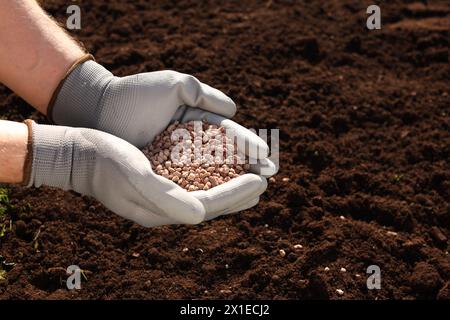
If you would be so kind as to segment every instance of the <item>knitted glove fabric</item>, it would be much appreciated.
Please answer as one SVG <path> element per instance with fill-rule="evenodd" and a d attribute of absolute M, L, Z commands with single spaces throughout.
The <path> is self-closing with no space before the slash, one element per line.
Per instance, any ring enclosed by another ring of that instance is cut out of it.
<path fill-rule="evenodd" d="M 74 68 L 61 85 L 53 106 L 49 110 L 49 115 L 55 123 L 69 126 L 93 128 L 110 133 L 127 141 L 140 148 L 149 143 L 173 121 L 205 120 L 235 131 L 244 143 L 240 147 L 241 151 L 257 161 L 251 168 L 252 173 L 225 184 L 214 190 L 193 192 L 193 196 L 199 199 L 206 209 L 206 219 L 211 219 L 219 215 L 239 211 L 256 205 L 260 195 L 268 187 L 265 178 L 276 173 L 277 167 L 268 159 L 269 149 L 266 143 L 255 134 L 229 119 L 236 113 L 236 107 L 233 101 L 220 91 L 202 83 L 193 76 L 172 71 L 161 71 L 138 74 L 125 77 L 117 77 L 95 61 L 87 61 Z M 258 151 L 252 154 L 248 154 L 249 149 Z"/>
<path fill-rule="evenodd" d="M 84 195 L 92 196 L 101 202 L 109 209 L 121 216 L 148 227 L 153 226 L 184 223 L 189 224 L 195 224 L 205 220 L 205 210 L 200 201 L 172 182 L 153 173 L 149 162 L 142 152 L 122 139 L 100 131 L 89 129 L 58 126 L 40 125 L 33 122 L 30 127 L 32 131 L 31 137 L 32 149 L 31 170 L 28 179 L 27 186 L 39 187 L 43 185 L 61 188 L 65 190 L 73 190 Z"/>

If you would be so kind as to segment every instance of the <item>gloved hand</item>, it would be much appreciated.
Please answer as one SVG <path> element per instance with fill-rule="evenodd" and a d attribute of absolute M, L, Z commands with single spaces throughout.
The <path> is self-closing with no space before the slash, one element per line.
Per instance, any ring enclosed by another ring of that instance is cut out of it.
<path fill-rule="evenodd" d="M 150 163 L 143 153 L 127 142 L 112 135 L 100 131 L 89 129 L 58 126 L 40 125 L 28 120 L 27 124 L 31 133 L 31 153 L 28 176 L 25 183 L 28 187 L 45 185 L 75 191 L 82 194 L 92 196 L 101 202 L 109 209 L 121 216 L 148 227 L 171 224 L 195 224 L 215 217 L 219 215 L 241 210 L 247 207 L 247 197 L 253 197 L 260 194 L 265 189 L 265 182 L 264 178 L 254 175 L 250 178 L 242 176 L 235 180 L 242 179 L 247 191 L 227 210 L 219 212 L 213 208 L 206 208 L 199 199 L 173 182 L 153 173 Z"/>
<path fill-rule="evenodd" d="M 228 118 L 233 116 L 237 110 L 233 101 L 220 91 L 200 82 L 192 76 L 172 71 L 162 71 L 138 74 L 125 77 L 116 77 L 102 66 L 94 61 L 86 61 L 75 68 L 64 81 L 54 102 L 48 111 L 48 115 L 56 124 L 77 127 L 91 128 L 107 132 L 123 139 L 140 148 L 152 141 L 156 135 L 163 131 L 173 119 L 179 107 L 185 105 L 198 108 L 221 115 Z M 178 112 L 176 118 L 182 115 Z"/>
<path fill-rule="evenodd" d="M 202 202 L 209 212 L 215 212 L 214 216 L 230 212 L 235 212 L 254 205 L 258 202 L 259 196 L 266 188 L 267 182 L 260 175 L 267 177 L 276 173 L 277 169 L 273 163 L 267 159 L 269 151 L 267 144 L 252 132 L 228 119 L 236 113 L 236 107 L 233 101 L 220 91 L 202 83 L 192 76 L 172 71 L 162 71 L 145 73 L 124 77 L 116 77 L 102 66 L 93 61 L 87 61 L 77 66 L 64 81 L 49 112 L 49 117 L 57 124 L 98 129 L 122 138 L 140 148 L 149 143 L 173 121 L 206 120 L 211 123 L 219 124 L 229 129 L 233 129 L 240 140 L 245 139 L 247 148 L 241 144 L 240 151 L 247 154 L 249 150 L 259 149 L 251 157 L 258 160 L 258 164 L 252 166 L 253 175 L 249 174 L 206 192 L 197 192 L 193 194 Z M 255 185 L 259 180 L 259 186 Z M 247 199 L 242 197 L 248 195 Z"/>

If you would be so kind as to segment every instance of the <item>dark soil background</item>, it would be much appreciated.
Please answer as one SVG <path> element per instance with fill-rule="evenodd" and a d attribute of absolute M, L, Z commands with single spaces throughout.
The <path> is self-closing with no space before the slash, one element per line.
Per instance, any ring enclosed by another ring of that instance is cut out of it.
<path fill-rule="evenodd" d="M 382 30 L 369 31 L 366 27 L 366 9 L 373 1 L 342 0 L 336 1 L 241 1 L 152 1 L 92 0 L 78 2 L 82 9 L 82 29 L 71 33 L 82 41 L 99 62 L 118 75 L 165 69 L 172 69 L 191 74 L 229 94 L 240 106 L 235 120 L 248 127 L 281 129 L 281 169 L 257 206 L 238 215 L 194 226 L 175 226 L 146 229 L 125 220 L 106 210 L 93 199 L 49 188 L 33 189 L 9 187 L 10 204 L 4 198 L 6 233 L 0 240 L 1 265 L 6 279 L 0 281 L 0 299 L 32 299 L 127 298 L 162 299 L 170 298 L 331 299 L 450 299 L 450 171 L 449 164 L 450 148 L 448 36 L 450 1 L 376 1 L 382 11 Z M 6 88 L 0 87 L 0 114 L 3 118 L 18 121 L 31 117 L 41 122 L 46 120 Z M 85 270 L 81 291 L 68 291 L 65 285 L 65 268 L 75 263 Z M 373 263 L 381 268 L 381 290 L 368 290 L 366 268 Z M 45 1 L 45 8 L 65 24 L 67 7 L 72 1 Z M 278 253 L 282 248 L 287 254 L 283 257 Z"/>

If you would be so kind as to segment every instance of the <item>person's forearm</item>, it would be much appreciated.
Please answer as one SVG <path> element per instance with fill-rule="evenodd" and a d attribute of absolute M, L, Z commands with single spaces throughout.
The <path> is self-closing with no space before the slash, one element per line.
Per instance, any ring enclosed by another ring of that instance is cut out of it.
<path fill-rule="evenodd" d="M 74 62 L 85 54 L 77 43 L 66 34 L 39 6 L 35 0 L 15 0 L 13 1 L 0 1 L 0 82 L 4 84 L 41 112 L 46 114 L 48 104 L 56 87 Z"/>
<path fill-rule="evenodd" d="M 0 120 L 0 183 L 19 183 L 23 181 L 24 167 L 27 155 L 28 129 L 26 124 L 3 120 Z"/>

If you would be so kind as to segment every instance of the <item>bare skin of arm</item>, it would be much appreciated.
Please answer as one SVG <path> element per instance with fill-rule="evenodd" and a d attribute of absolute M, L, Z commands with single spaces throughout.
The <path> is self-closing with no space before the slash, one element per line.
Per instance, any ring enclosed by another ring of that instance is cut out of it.
<path fill-rule="evenodd" d="M 21 183 L 23 180 L 23 171 L 27 153 L 28 131 L 28 127 L 23 123 L 11 122 L 13 121 L 0 120 L 0 183 Z"/>
<path fill-rule="evenodd" d="M 16 0 L 12 1 L 0 1 L 0 37 L 1 41 L 0 52 L 0 82 L 8 87 L 42 113 L 46 114 L 48 104 L 54 91 L 63 77 L 74 62 L 84 55 L 84 52 L 76 42 L 43 11 L 35 0 Z"/>

